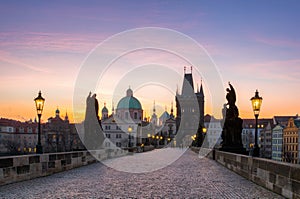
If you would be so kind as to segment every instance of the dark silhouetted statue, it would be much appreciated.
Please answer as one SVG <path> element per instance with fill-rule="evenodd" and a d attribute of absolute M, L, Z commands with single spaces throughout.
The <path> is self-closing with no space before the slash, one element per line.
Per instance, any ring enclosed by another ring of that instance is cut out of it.
<path fill-rule="evenodd" d="M 221 144 L 222 145 L 221 150 L 231 152 L 245 154 L 247 153 L 243 147 L 241 135 L 242 133 L 242 127 L 243 121 L 239 116 L 239 112 L 237 106 L 235 105 L 236 99 L 236 94 L 235 90 L 229 81 L 229 88 L 226 89 L 227 93 L 226 98 L 228 102 L 224 106 L 222 111 L 223 115 L 223 122 L 224 122 L 222 134 L 222 138 L 223 140 Z"/>
<path fill-rule="evenodd" d="M 95 93 L 92 97 L 90 92 L 86 100 L 86 109 L 84 125 L 84 143 L 85 147 L 89 150 L 94 150 L 102 148 L 103 142 L 105 138 L 103 132 L 99 118 L 98 114 L 99 108 L 98 100 L 96 99 L 96 95 Z"/>

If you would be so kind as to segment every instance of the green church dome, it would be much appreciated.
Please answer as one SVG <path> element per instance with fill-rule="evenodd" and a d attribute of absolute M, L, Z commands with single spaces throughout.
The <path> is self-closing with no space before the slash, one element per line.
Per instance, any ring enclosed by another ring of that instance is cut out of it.
<path fill-rule="evenodd" d="M 117 109 L 142 109 L 142 108 L 141 104 L 137 98 L 133 97 L 133 91 L 129 88 L 126 92 L 126 97 L 123 97 L 119 102 L 117 106 Z"/>
<path fill-rule="evenodd" d="M 142 109 L 141 102 L 140 104 L 139 100 L 132 96 L 125 96 L 127 97 L 123 97 L 119 102 L 117 106 L 117 109 Z"/>

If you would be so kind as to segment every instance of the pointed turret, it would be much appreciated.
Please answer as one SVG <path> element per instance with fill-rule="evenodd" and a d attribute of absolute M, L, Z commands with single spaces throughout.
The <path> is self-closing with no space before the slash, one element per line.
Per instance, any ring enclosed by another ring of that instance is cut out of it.
<path fill-rule="evenodd" d="M 153 113 L 151 118 L 151 122 L 155 127 L 157 124 L 157 118 L 155 105 L 155 101 L 154 100 L 153 107 Z"/>
<path fill-rule="evenodd" d="M 200 91 L 199 92 L 200 96 L 204 96 L 203 88 L 202 84 L 202 80 L 201 79 Z"/>
<path fill-rule="evenodd" d="M 106 106 L 106 103 L 104 103 L 104 107 L 102 109 L 102 115 L 101 119 L 107 119 L 108 117 L 108 110 Z"/>
<path fill-rule="evenodd" d="M 114 115 L 114 103 L 112 101 L 112 115 Z"/>
<path fill-rule="evenodd" d="M 65 121 L 65 122 L 69 122 L 69 120 L 68 115 L 66 110 Z"/>
<path fill-rule="evenodd" d="M 57 118 L 58 117 L 59 117 L 60 112 L 58 108 L 58 106 L 55 112 Z"/>
<path fill-rule="evenodd" d="M 173 119 L 174 119 L 173 106 L 173 102 L 171 102 L 171 111 L 170 118 Z"/>

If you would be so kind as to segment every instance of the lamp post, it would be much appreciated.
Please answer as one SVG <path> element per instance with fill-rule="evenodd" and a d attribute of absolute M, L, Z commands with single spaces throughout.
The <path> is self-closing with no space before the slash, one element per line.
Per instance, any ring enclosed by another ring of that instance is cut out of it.
<path fill-rule="evenodd" d="M 150 142 L 151 134 L 147 134 L 148 140 L 148 145 L 150 145 Z"/>
<path fill-rule="evenodd" d="M 262 102 L 262 97 L 259 96 L 259 93 L 256 89 L 255 96 L 250 99 L 252 103 L 252 106 L 255 118 L 255 140 L 253 152 L 253 156 L 255 157 L 259 157 L 259 153 L 260 151 L 257 140 L 258 140 L 258 127 L 257 129 L 258 123 L 258 118 L 260 110 L 260 109 Z"/>
<path fill-rule="evenodd" d="M 38 118 L 38 142 L 36 146 L 36 152 L 37 154 L 41 154 L 43 153 L 43 149 L 41 143 L 41 117 L 44 105 L 45 99 L 42 97 L 41 92 L 42 91 L 39 91 L 38 95 L 39 96 L 34 99 L 36 107 Z"/>
<path fill-rule="evenodd" d="M 129 139 L 128 144 L 128 148 L 132 147 L 131 146 L 131 136 L 132 128 L 130 125 L 128 128 L 128 134 L 129 138 L 128 141 Z"/>

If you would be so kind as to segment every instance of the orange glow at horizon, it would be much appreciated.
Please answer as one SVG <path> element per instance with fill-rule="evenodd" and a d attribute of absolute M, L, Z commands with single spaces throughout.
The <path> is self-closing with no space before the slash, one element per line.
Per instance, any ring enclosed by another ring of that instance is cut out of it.
<path fill-rule="evenodd" d="M 30 119 L 34 120 L 37 116 L 35 105 L 33 99 L 31 103 L 23 101 L 12 100 L 9 102 L 4 102 L 0 104 L 0 117 L 4 118 L 13 119 L 21 121 L 27 121 Z M 276 106 L 276 102 L 281 100 L 280 98 L 274 101 L 272 98 L 266 97 L 262 95 L 263 99 L 262 105 L 260 113 L 259 118 L 271 118 L 275 115 L 295 116 L 299 112 L 296 112 L 298 107 L 295 108 L 295 105 L 291 103 L 287 103 L 282 106 Z M 47 119 L 51 117 L 55 117 L 55 112 L 57 108 L 60 110 L 60 116 L 63 120 L 67 111 L 70 122 L 74 123 L 72 104 L 71 100 L 66 100 L 62 103 L 56 104 L 53 102 L 49 102 L 46 96 L 46 99 L 44 109 L 42 116 L 42 122 L 47 122 Z M 239 110 L 239 114 L 242 119 L 248 118 L 253 119 L 254 115 L 251 104 L 250 97 L 249 96 L 245 97 L 239 95 L 238 90 L 237 93 L 238 99 L 236 104 Z M 171 105 L 171 101 L 173 101 L 174 114 L 176 115 L 176 105 L 174 101 L 174 96 L 171 96 L 170 98 L 160 102 L 156 101 L 156 113 L 159 117 L 165 110 L 165 105 L 167 108 L 167 110 L 170 114 Z M 139 95 L 135 95 L 140 101 L 142 105 L 144 112 L 144 116 L 151 117 L 152 113 L 153 105 L 153 99 L 146 99 Z M 205 114 L 211 114 L 212 110 L 210 106 L 212 105 L 207 103 L 209 102 L 208 95 L 206 95 L 205 100 Z M 99 115 L 101 118 L 101 110 L 103 107 L 103 103 L 108 101 L 98 96 L 99 106 Z M 112 105 L 107 103 L 106 105 L 111 115 Z M 85 110 L 81 110 L 82 114 L 82 122 L 84 119 Z M 113 104 L 116 110 L 117 103 Z"/>

